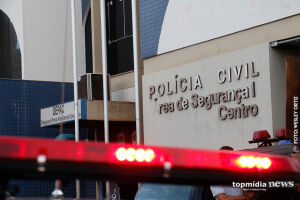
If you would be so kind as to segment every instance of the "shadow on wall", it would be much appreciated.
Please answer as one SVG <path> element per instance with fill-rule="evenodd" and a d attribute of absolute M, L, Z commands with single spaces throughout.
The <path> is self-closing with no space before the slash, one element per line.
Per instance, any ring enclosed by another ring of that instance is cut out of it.
<path fill-rule="evenodd" d="M 23 78 L 22 77 L 21 70 L 21 52 L 20 47 L 14 26 L 8 16 L 1 10 L 0 11 L 0 78 L 19 79 Z"/>

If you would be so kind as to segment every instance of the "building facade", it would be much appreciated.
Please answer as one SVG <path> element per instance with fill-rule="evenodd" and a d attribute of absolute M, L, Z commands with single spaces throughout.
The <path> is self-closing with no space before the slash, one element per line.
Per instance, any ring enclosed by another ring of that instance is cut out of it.
<path fill-rule="evenodd" d="M 267 130 L 273 137 L 276 130 L 285 127 L 285 90 L 286 86 L 285 55 L 299 56 L 299 30 L 296 25 L 299 21 L 299 2 L 295 1 L 235 1 L 222 1 L 218 2 L 206 1 L 169 1 L 164 12 L 156 53 L 144 59 L 143 96 L 145 143 L 158 145 L 216 149 L 224 145 L 230 145 L 238 149 L 256 147 L 247 143 L 252 137 L 253 132 L 259 130 Z M 141 35 L 142 52 L 143 48 L 143 35 Z"/>
<path fill-rule="evenodd" d="M 216 149 L 224 145 L 230 145 L 237 149 L 256 147 L 247 143 L 255 130 L 267 130 L 273 137 L 275 130 L 285 127 L 285 107 L 286 79 L 285 56 L 290 55 L 299 57 L 300 15 L 300 0 L 224 0 L 220 1 L 198 0 L 139 0 L 139 28 L 140 65 L 142 69 L 144 144 L 155 145 Z M 68 83 L 73 81 L 71 29 L 71 8 L 70 1 L 54 0 L 0 0 L 0 51 L 1 78 Z M 106 0 L 106 16 L 108 59 L 108 70 L 111 75 L 111 100 L 135 102 L 132 44 L 131 0 Z M 100 5 L 98 0 L 75 0 L 78 77 L 87 73 L 102 73 Z M 63 99 L 60 89 L 55 99 Z M 46 97 L 41 105 L 48 105 Z M 72 93 L 69 88 L 67 92 L 69 98 Z M 39 127 L 39 120 L 34 125 Z M 53 136 L 58 132 L 51 132 Z"/>

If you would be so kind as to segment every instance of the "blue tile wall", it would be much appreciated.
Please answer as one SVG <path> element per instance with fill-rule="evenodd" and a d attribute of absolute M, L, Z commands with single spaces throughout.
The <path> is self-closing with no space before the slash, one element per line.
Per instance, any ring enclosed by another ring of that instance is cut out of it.
<path fill-rule="evenodd" d="M 73 100 L 73 84 L 69 83 L 47 82 L 32 81 L 12 80 L 6 80 L 0 79 L 0 122 L 0 135 L 23 136 L 49 138 L 55 138 L 59 134 L 58 129 L 50 128 L 40 128 L 40 109 L 42 108 L 51 106 L 59 103 Z M 64 93 L 63 91 L 64 86 Z"/>
<path fill-rule="evenodd" d="M 46 107 L 69 101 L 73 101 L 73 83 L 48 82 L 36 81 L 12 80 L 0 79 L 0 135 L 15 136 L 37 137 L 46 138 L 55 138 L 59 133 L 59 128 L 40 128 L 40 109 Z M 17 197 L 49 197 L 54 188 L 54 181 L 38 181 L 34 180 L 30 181 L 18 180 L 14 180 L 9 183 L 14 184 L 19 186 L 20 190 Z M 87 182 L 85 181 L 81 183 L 82 189 L 82 197 L 91 198 L 95 197 L 95 186 L 94 182 Z M 75 184 L 74 181 L 62 188 L 67 197 L 75 197 Z M 87 130 L 80 130 L 80 138 L 83 139 L 87 137 Z M 74 133 L 73 129 L 64 129 L 63 133 Z"/>
<path fill-rule="evenodd" d="M 159 41 L 162 25 L 167 7 L 169 0 L 140 0 L 140 14 L 141 48 L 141 52 L 142 58 L 145 58 L 157 55 L 157 52 Z"/>

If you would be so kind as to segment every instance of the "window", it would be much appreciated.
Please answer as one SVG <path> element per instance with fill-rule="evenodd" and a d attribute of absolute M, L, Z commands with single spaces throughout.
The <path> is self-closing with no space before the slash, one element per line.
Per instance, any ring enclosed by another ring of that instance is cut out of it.
<path fill-rule="evenodd" d="M 108 70 L 109 75 L 113 75 L 133 70 L 133 48 L 132 25 L 131 4 L 131 0 L 106 0 L 106 16 L 107 38 L 107 48 Z"/>
<path fill-rule="evenodd" d="M 132 25 L 131 4 L 131 0 L 105 0 L 106 9 L 107 49 L 107 65 L 109 75 L 114 75 L 126 72 L 133 70 L 134 66 L 133 61 L 133 46 Z M 86 19 L 84 23 L 85 29 L 85 36 L 86 58 L 86 73 L 93 73 L 93 57 L 92 48 L 91 17 L 91 9 L 89 9 Z M 96 23 L 100 23 L 100 18 Z M 101 46 L 97 46 L 96 48 L 101 48 Z"/>

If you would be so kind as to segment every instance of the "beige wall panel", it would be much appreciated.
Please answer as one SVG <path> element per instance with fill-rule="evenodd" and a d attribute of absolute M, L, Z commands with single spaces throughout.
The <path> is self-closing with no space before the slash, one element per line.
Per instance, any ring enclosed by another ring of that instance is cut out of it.
<path fill-rule="evenodd" d="M 111 92 L 115 92 L 116 91 L 125 89 L 129 88 L 134 87 L 134 72 L 132 71 L 130 72 L 125 73 L 118 75 L 112 76 L 111 79 Z"/>
<path fill-rule="evenodd" d="M 269 47 L 268 42 L 257 46 L 210 58 L 194 62 L 170 69 L 154 73 L 144 75 L 143 80 L 143 97 L 145 144 L 171 146 L 217 149 L 224 145 L 230 145 L 237 149 L 257 147 L 253 144 L 249 146 L 248 141 L 252 139 L 252 135 L 254 131 L 265 129 L 273 134 L 272 108 L 272 104 L 270 78 Z M 207 96 L 211 94 L 226 91 L 235 90 L 247 87 L 249 88 L 249 98 L 244 98 L 240 104 L 234 101 L 212 105 L 211 110 L 204 107 L 193 108 L 191 104 L 191 95 L 195 93 L 201 96 Z M 250 116 L 243 118 L 221 120 L 218 116 L 218 111 L 221 105 L 231 108 L 241 107 L 241 103 L 245 106 L 256 104 L 258 107 L 258 114 L 255 116 Z M 187 110 L 179 111 L 175 105 L 175 111 L 173 112 L 159 114 L 163 103 L 177 102 L 180 97 L 189 100 L 189 106 Z M 232 71 L 232 81 L 220 84 L 217 79 L 219 70 L 226 70 L 227 75 L 230 67 Z M 164 83 L 167 91 L 167 82 L 169 82 L 170 88 L 174 93 L 170 95 L 159 96 L 158 91 L 159 84 Z M 187 91 L 175 93 L 176 79 L 178 86 L 181 78 L 188 78 L 188 83 L 183 84 L 188 86 Z M 255 72 L 259 72 L 259 76 L 251 77 L 251 69 L 249 64 L 249 78 L 245 78 L 245 63 L 254 62 Z M 199 88 L 195 89 L 195 76 L 200 75 L 203 88 Z M 235 70 L 235 66 L 240 66 L 244 65 L 241 69 L 240 81 L 236 79 Z M 155 93 L 152 99 L 149 98 L 150 91 L 149 86 L 155 86 Z M 193 78 L 194 89 L 190 90 L 189 76 Z M 253 97 L 251 86 L 255 81 L 255 97 Z M 174 77 L 178 75 L 177 79 Z"/>
<path fill-rule="evenodd" d="M 109 121 L 135 121 L 135 103 L 127 102 L 123 102 L 109 101 L 108 105 Z M 104 120 L 104 102 L 99 100 L 100 101 L 87 101 L 87 119 L 90 120 Z"/>
<path fill-rule="evenodd" d="M 93 73 L 102 73 L 102 53 L 101 44 L 102 46 L 101 37 L 101 33 L 100 14 L 100 1 L 98 0 L 91 0 L 91 18 L 92 42 L 92 47 L 93 67 Z"/>

